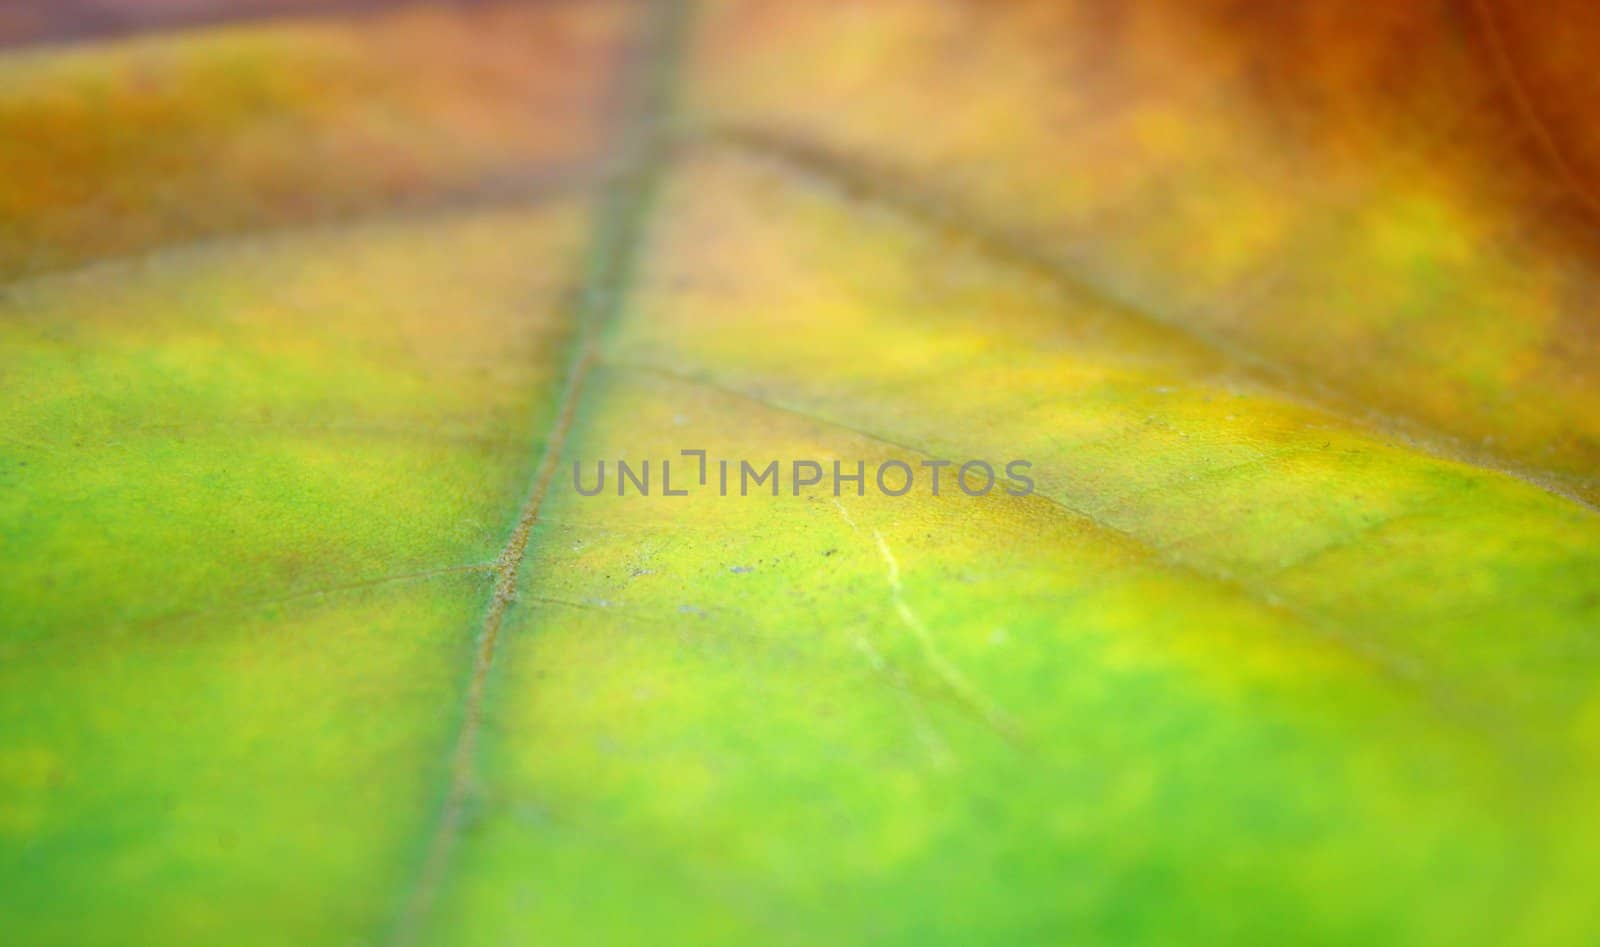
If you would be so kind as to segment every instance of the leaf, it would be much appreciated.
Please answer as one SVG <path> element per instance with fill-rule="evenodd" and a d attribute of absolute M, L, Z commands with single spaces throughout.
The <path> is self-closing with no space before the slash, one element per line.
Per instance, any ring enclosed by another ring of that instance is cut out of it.
<path fill-rule="evenodd" d="M 1593 938 L 1600 543 L 1588 125 L 1567 119 L 1589 81 L 1543 22 L 1486 5 L 1306 6 L 865 3 L 843 8 L 751 1 L 703 4 L 444 4 L 7 53 L 0 67 L 0 653 L 0 916 L 16 943 L 1590 943 Z M 1030 461 L 1035 492 L 928 493 L 926 460 Z M 572 465 L 670 460 L 687 496 L 580 494 Z M 715 490 L 717 459 L 783 467 L 780 495 Z M 872 480 L 886 460 L 912 469 L 918 489 L 888 497 Z M 790 489 L 798 459 L 829 470 L 820 487 Z M 868 479 L 834 491 L 833 462 Z M 686 448 L 712 460 L 703 488 Z"/>

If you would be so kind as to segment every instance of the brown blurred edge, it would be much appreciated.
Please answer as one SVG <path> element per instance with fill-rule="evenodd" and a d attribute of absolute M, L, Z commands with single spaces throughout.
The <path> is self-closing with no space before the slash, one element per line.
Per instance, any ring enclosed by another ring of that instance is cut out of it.
<path fill-rule="evenodd" d="M 0 50 L 37 45 L 64 44 L 149 33 L 174 31 L 240 21 L 345 14 L 411 6 L 470 7 L 493 4 L 554 2 L 558 0 L 434 0 L 425 4 L 415 0 L 0 0 Z"/>

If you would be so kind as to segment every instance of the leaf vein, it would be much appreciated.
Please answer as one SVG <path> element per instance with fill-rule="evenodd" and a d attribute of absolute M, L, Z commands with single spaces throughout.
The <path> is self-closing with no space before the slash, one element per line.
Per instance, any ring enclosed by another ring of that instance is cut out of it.
<path fill-rule="evenodd" d="M 615 185 L 602 195 L 595 234 L 574 313 L 576 338 L 555 413 L 529 492 L 495 567 L 496 584 L 478 632 L 459 726 L 449 750 L 448 780 L 442 810 L 427 845 L 419 877 L 407 895 L 390 941 L 397 945 L 412 945 L 421 936 L 450 866 L 473 785 L 476 752 L 484 709 L 484 695 L 506 612 L 517 596 L 519 576 L 531 532 L 537 523 L 556 468 L 566 446 L 588 380 L 596 363 L 600 336 L 622 306 L 636 260 L 646 213 L 665 163 L 665 145 L 658 128 L 671 108 L 687 16 L 684 0 L 656 0 L 643 27 L 643 44 L 631 75 L 625 79 L 623 109 L 616 148 L 621 166 Z"/>

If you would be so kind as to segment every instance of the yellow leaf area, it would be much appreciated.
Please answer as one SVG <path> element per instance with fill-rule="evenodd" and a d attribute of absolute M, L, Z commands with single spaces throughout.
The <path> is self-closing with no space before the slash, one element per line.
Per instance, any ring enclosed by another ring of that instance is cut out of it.
<path fill-rule="evenodd" d="M 1315 105 L 1350 128 L 1315 149 L 1251 83 L 1246 41 L 1177 5 L 849 3 L 595 4 L 575 2 L 414 8 L 5 55 L 0 61 L 0 316 L 0 913 L 7 943 L 474 944 L 1589 944 L 1595 940 L 1600 562 L 1592 343 L 1581 227 L 1537 229 L 1581 181 L 1581 149 L 1541 204 L 1531 171 L 1489 188 L 1483 148 L 1427 162 L 1472 134 L 1384 118 L 1425 108 L 1447 69 L 1354 122 L 1372 65 L 1333 12 L 1340 49 L 1296 75 L 1343 90 Z M 1035 490 L 929 491 L 931 460 L 1028 463 Z M 1422 4 L 1374 26 L 1467 71 L 1481 47 L 1409 29 Z M 778 489 L 717 490 L 717 460 L 780 465 Z M 865 482 L 793 487 L 794 460 L 865 469 Z M 616 460 L 652 464 L 651 495 L 617 491 Z M 896 460 L 915 472 L 914 490 L 886 496 L 873 473 Z M 708 486 L 682 450 L 708 452 Z"/>
<path fill-rule="evenodd" d="M 1592 70 L 1574 67 L 1600 49 L 1600 17 L 1574 2 L 1527 13 L 1503 0 L 1427 0 L 1381 6 L 1324 0 L 1259 7 L 1218 0 L 1026 1 L 1001 5 L 874 0 L 839 14 L 823 5 L 711 0 L 702 32 L 704 123 L 714 130 L 894 184 L 1103 296 L 1273 370 L 1281 384 L 1402 436 L 1527 474 L 1595 502 L 1600 493 L 1600 300 L 1595 283 L 1600 137 L 1592 118 Z"/>

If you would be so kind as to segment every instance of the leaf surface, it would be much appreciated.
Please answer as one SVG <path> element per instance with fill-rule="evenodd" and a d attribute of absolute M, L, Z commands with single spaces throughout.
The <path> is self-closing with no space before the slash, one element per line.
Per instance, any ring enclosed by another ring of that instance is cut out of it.
<path fill-rule="evenodd" d="M 1587 131 L 1554 120 L 1586 81 L 1557 54 L 1518 66 L 1553 40 L 1528 19 L 1471 4 L 1244 14 L 1228 4 L 927 4 L 882 0 L 841 8 L 747 2 L 437 5 L 9 53 L 0 66 L 0 561 L 0 914 L 19 943 L 1211 943 L 1582 944 L 1592 941 L 1600 592 L 1592 258 L 1583 229 Z M 716 459 L 864 465 L 868 488 L 718 494 Z M 682 449 L 707 451 L 712 485 L 678 496 L 577 492 L 573 464 L 672 459 L 675 486 L 695 469 Z M 925 460 L 1030 460 L 1034 492 L 927 493 Z M 885 460 L 913 468 L 919 488 L 895 498 L 871 483 Z"/>

